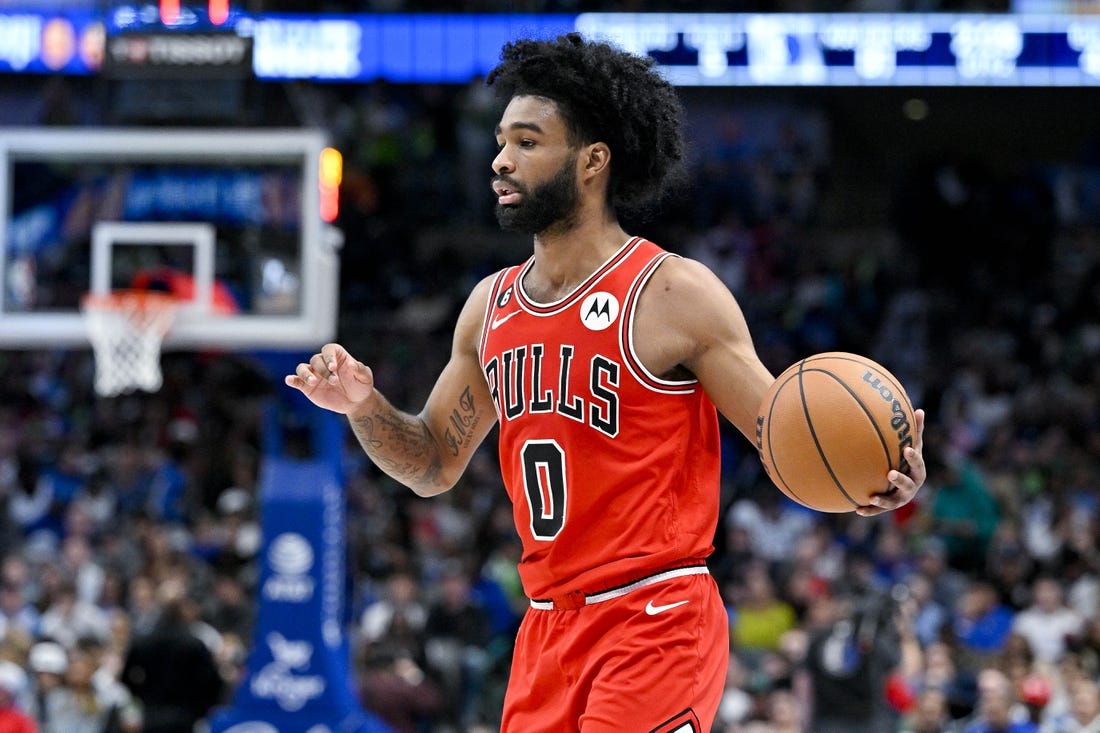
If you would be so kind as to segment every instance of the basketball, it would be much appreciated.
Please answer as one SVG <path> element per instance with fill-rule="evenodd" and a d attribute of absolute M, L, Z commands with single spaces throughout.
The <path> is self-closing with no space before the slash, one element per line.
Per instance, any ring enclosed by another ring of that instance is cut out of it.
<path fill-rule="evenodd" d="M 834 513 L 849 512 L 868 503 L 870 495 L 888 490 L 887 473 L 892 469 L 905 469 L 904 448 L 913 444 L 914 406 L 900 383 L 886 368 L 865 356 L 842 352 L 827 352 L 810 356 L 790 366 L 775 380 L 758 408 L 757 441 L 760 458 L 772 482 L 791 499 L 815 510 Z"/>

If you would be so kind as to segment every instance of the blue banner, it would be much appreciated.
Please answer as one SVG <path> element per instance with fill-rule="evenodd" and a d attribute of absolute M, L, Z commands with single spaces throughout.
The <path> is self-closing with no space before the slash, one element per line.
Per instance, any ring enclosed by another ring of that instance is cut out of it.
<path fill-rule="evenodd" d="M 261 517 L 264 538 L 259 586 L 259 611 L 246 676 L 236 690 L 231 704 L 212 718 L 211 733 L 392 733 L 392 729 L 362 709 L 353 691 L 349 652 L 344 626 L 345 532 L 345 497 L 329 460 L 303 461 L 268 455 L 264 460 L 260 480 Z"/>

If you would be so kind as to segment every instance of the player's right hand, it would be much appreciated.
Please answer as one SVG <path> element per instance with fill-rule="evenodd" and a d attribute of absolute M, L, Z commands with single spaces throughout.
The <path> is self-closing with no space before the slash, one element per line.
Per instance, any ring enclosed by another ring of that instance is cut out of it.
<path fill-rule="evenodd" d="M 316 405 L 345 415 L 374 393 L 373 373 L 370 368 L 354 358 L 340 344 L 330 343 L 322 347 L 321 351 L 311 357 L 308 363 L 298 363 L 294 374 L 286 376 L 284 380 L 287 385 L 299 390 Z"/>

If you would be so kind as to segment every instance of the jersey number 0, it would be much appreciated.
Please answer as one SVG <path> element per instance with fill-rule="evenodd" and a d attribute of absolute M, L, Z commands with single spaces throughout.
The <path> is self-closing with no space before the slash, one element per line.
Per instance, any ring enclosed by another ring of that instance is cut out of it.
<path fill-rule="evenodd" d="M 524 470 L 524 485 L 531 518 L 531 529 L 533 537 L 540 540 L 552 540 L 560 533 L 565 521 L 567 498 L 567 488 L 564 451 L 555 440 L 530 440 L 525 443 L 521 452 Z"/>

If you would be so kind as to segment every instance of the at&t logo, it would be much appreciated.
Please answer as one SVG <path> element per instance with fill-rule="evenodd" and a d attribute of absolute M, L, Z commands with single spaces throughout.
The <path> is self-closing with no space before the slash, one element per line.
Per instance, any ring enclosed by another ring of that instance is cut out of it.
<path fill-rule="evenodd" d="M 272 573 L 264 584 L 262 591 L 263 597 L 269 600 L 289 602 L 305 602 L 311 598 L 314 588 L 314 580 L 308 574 L 314 563 L 314 554 L 310 543 L 300 534 L 289 532 L 277 536 L 270 544 L 267 554 L 268 564 Z"/>

